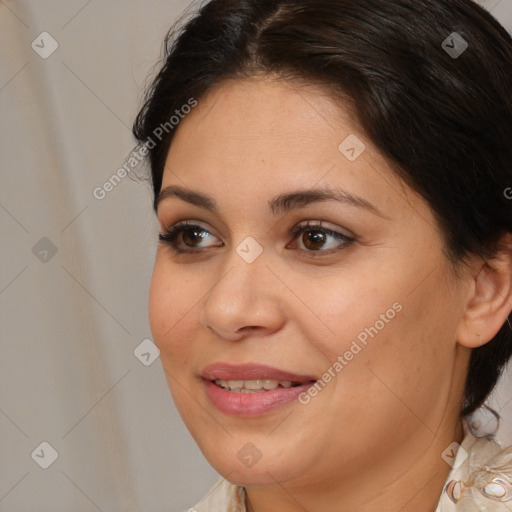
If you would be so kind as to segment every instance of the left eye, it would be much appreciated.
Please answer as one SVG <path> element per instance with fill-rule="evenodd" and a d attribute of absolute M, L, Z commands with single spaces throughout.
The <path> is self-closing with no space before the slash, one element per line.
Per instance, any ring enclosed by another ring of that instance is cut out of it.
<path fill-rule="evenodd" d="M 309 252 L 330 252 L 348 245 L 354 241 L 354 239 L 335 231 L 324 227 L 320 224 L 306 224 L 308 225 L 298 226 L 292 230 L 295 239 L 298 243 L 300 249 Z"/>

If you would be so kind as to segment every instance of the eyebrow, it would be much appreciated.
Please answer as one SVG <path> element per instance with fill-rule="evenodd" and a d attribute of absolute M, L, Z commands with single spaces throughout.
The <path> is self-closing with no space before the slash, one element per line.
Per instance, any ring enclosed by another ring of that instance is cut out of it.
<path fill-rule="evenodd" d="M 304 208 L 311 204 L 327 201 L 336 201 L 343 204 L 364 209 L 372 213 L 385 219 L 390 219 L 385 215 L 376 207 L 365 199 L 339 188 L 327 187 L 320 187 L 318 188 L 291 191 L 281 194 L 270 200 L 268 204 L 270 212 L 274 215 L 285 213 L 298 209 Z M 213 213 L 219 213 L 219 208 L 215 200 L 211 197 L 200 192 L 191 190 L 177 185 L 174 185 L 163 188 L 156 197 L 154 203 L 156 212 L 160 203 L 165 200 L 171 198 L 178 198 L 193 205 L 207 210 Z"/>

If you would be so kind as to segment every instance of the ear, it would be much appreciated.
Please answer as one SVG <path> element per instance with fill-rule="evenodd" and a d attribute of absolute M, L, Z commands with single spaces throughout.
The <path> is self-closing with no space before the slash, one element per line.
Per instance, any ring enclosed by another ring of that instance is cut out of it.
<path fill-rule="evenodd" d="M 483 345 L 493 339 L 506 321 L 512 310 L 512 234 L 508 233 L 501 237 L 498 251 L 491 259 L 484 261 L 479 258 L 479 265 L 474 265 L 471 280 L 470 293 L 462 319 L 457 332 L 457 340 L 460 344 L 469 348 L 475 348 Z"/>

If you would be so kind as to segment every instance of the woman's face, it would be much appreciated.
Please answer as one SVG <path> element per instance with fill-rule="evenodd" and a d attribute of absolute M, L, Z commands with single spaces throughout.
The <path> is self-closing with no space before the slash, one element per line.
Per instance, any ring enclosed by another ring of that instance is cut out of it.
<path fill-rule="evenodd" d="M 398 468 L 413 462 L 432 441 L 441 423 L 456 419 L 468 356 L 455 341 L 468 290 L 455 279 L 443 252 L 439 228 L 428 205 L 399 179 L 349 114 L 319 89 L 267 78 L 225 82 L 212 91 L 180 122 L 167 159 L 157 217 L 162 233 L 180 223 L 189 225 L 158 246 L 150 293 L 150 323 L 173 398 L 186 425 L 210 463 L 229 480 L 242 486 L 278 482 L 284 485 L 319 485 L 329 474 L 334 479 L 350 476 L 380 460 L 395 460 Z"/>

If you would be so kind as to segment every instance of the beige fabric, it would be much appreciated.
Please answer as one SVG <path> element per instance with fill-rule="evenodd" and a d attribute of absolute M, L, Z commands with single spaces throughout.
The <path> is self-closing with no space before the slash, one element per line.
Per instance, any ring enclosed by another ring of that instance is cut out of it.
<path fill-rule="evenodd" d="M 239 486 L 233 485 L 223 478 L 220 478 L 208 492 L 206 496 L 201 501 L 187 512 L 246 512 L 245 501 L 245 489 Z"/>
<path fill-rule="evenodd" d="M 512 446 L 503 449 L 492 437 L 476 438 L 468 431 L 455 459 L 453 468 L 446 481 L 436 512 L 512 512 Z M 495 480 L 499 480 L 509 491 L 503 501 L 486 496 L 482 491 Z M 450 488 L 458 484 L 458 490 L 455 494 L 460 494 L 456 504 L 450 497 Z"/>

